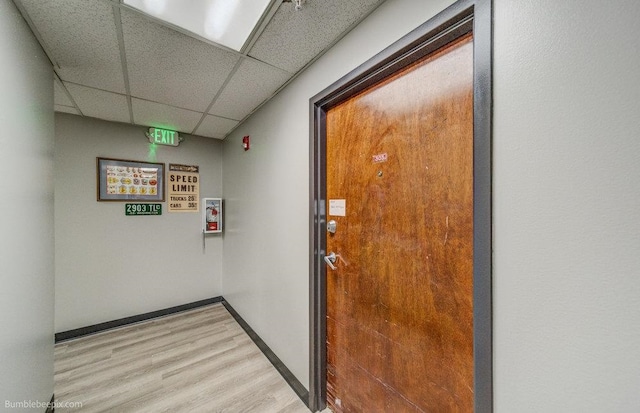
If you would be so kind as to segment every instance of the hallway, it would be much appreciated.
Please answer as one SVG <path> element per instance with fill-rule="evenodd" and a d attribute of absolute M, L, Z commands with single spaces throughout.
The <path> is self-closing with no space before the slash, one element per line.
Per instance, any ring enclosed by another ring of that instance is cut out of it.
<path fill-rule="evenodd" d="M 100 410 L 99 403 L 114 402 L 113 410 L 165 402 L 187 411 L 188 398 L 175 390 L 194 393 L 194 402 L 204 407 L 216 400 L 215 388 L 227 385 L 216 374 L 224 371 L 238 395 L 223 403 L 272 403 L 282 409 L 294 408 L 298 401 L 259 355 L 242 346 L 249 341 L 223 321 L 211 338 L 197 327 L 189 339 L 155 323 L 149 323 L 151 356 L 143 361 L 134 358 L 142 351 L 131 337 L 113 347 L 99 341 L 113 333 L 106 333 L 67 343 L 57 346 L 54 384 L 54 334 L 217 297 L 225 297 L 313 397 L 313 383 L 325 381 L 311 366 L 315 342 L 311 322 L 314 240 L 310 235 L 314 225 L 313 174 L 322 171 L 311 158 L 315 142 L 310 99 L 376 57 L 395 61 L 385 50 L 443 12 L 462 9 L 476 0 L 385 0 L 337 42 L 332 44 L 264 105 L 250 114 L 223 140 L 189 134 L 216 116 L 209 107 L 215 96 L 226 98 L 221 85 L 199 109 L 186 102 L 153 113 L 156 103 L 134 89 L 138 83 L 176 97 L 166 85 L 178 77 L 152 77 L 163 64 L 172 73 L 191 74 L 197 67 L 218 78 L 207 58 L 182 59 L 184 48 L 162 49 L 129 72 L 122 61 L 126 32 L 134 31 L 159 43 L 154 32 L 130 19 L 109 38 L 100 34 L 114 22 L 96 12 L 92 35 L 64 38 L 63 45 L 86 44 L 59 59 L 51 59 L 39 41 L 45 35 L 33 31 L 14 0 L 0 0 L 0 112 L 4 132 L 0 141 L 0 234 L 0 364 L 6 373 L 0 380 L 0 403 L 48 403 L 54 394 L 61 401 L 84 401 L 84 411 Z M 639 75 L 640 2 L 636 0 L 568 2 L 492 0 L 487 65 L 491 65 L 491 146 L 481 155 L 491 157 L 490 193 L 491 244 L 477 243 L 491 254 L 491 284 L 484 293 L 491 300 L 492 356 L 483 361 L 492 367 L 491 376 L 478 383 L 491 391 L 491 410 L 497 413 L 580 412 L 640 412 L 640 190 L 640 88 Z M 97 202 L 97 157 L 200 167 L 200 197 L 224 198 L 224 234 L 202 236 L 202 213 L 172 213 L 165 199 L 162 216 L 128 216 L 123 202 Z M 88 84 L 55 73 L 74 71 L 86 56 L 90 74 L 111 68 L 124 84 L 124 74 L 132 75 L 134 90 L 109 91 L 98 85 L 89 102 Z M 287 63 L 280 53 L 273 53 L 265 64 L 240 55 L 235 73 L 248 75 L 226 85 L 240 85 L 239 101 L 261 100 L 243 88 L 256 82 L 266 95 L 273 91 L 250 75 L 252 68 Z M 187 132 L 180 147 L 154 146 L 146 135 L 146 126 L 119 121 L 131 117 L 141 123 L 155 113 L 158 122 Z M 286 21 L 274 25 L 285 41 L 274 49 L 310 51 L 319 44 L 288 31 Z M 61 112 L 60 85 L 66 81 L 87 108 L 86 116 Z M 226 358 L 232 346 L 257 364 L 233 370 L 222 357 L 206 368 L 205 348 Z M 114 59 L 95 63 L 95 49 L 104 42 L 113 45 Z M 100 107 L 126 109 L 106 120 L 89 116 Z M 246 377 L 262 371 L 269 376 L 256 387 L 244 387 Z M 29 0 L 29 4 L 90 4 L 81 0 Z M 351 2 L 304 0 L 337 11 Z M 122 0 L 97 0 L 114 16 Z M 72 12 L 54 21 L 84 23 Z M 301 25 L 304 35 L 329 27 Z M 87 365 L 72 369 L 71 353 Z M 190 358 L 179 360 L 182 349 L 195 348 Z M 197 83 L 190 82 L 178 91 L 189 93 Z M 121 377 L 108 365 L 112 362 L 125 372 Z M 391 162 L 392 151 L 375 152 Z M 237 106 L 222 104 L 214 109 L 237 110 Z M 368 167 L 378 168 L 377 158 L 369 157 Z M 250 150 L 243 149 L 244 137 L 250 137 Z M 144 325 L 130 326 L 137 335 Z"/>

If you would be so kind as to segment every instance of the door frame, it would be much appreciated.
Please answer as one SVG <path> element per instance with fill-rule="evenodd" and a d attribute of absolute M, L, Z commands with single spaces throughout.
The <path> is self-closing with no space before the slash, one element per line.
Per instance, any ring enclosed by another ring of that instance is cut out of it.
<path fill-rule="evenodd" d="M 313 412 L 326 408 L 326 265 L 323 259 L 326 248 L 326 216 L 324 195 L 326 191 L 326 114 L 329 109 L 467 33 L 473 32 L 473 89 L 474 93 L 473 104 L 474 117 L 473 134 L 473 269 L 474 411 L 478 413 L 493 412 L 492 303 L 492 178 L 491 169 L 492 103 L 492 0 L 459 0 L 399 40 L 310 99 L 310 298 L 310 362 L 309 407 Z"/>

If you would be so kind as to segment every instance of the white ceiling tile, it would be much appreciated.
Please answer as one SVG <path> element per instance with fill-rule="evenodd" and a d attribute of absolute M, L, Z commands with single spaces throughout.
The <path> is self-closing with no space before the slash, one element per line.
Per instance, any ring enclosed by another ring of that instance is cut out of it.
<path fill-rule="evenodd" d="M 70 100 L 66 92 L 60 82 L 54 79 L 54 103 L 58 105 L 73 107 L 74 103 Z"/>
<path fill-rule="evenodd" d="M 317 55 L 321 53 L 339 37 L 346 30 L 384 0 L 305 0 L 302 10 L 296 11 L 293 3 L 282 3 L 278 10 L 250 51 L 248 55 L 260 60 L 293 73 L 299 70 Z"/>
<path fill-rule="evenodd" d="M 98 0 L 21 0 L 38 31 L 45 40 L 46 45 L 56 63 L 61 67 L 55 69 L 62 80 L 125 94 L 125 89 L 114 17 L 111 3 Z"/>
<path fill-rule="evenodd" d="M 149 19 L 124 8 L 121 13 L 129 77 L 132 96 L 201 112 L 205 111 L 239 59 L 239 55 L 216 47 L 155 23 Z"/>
<path fill-rule="evenodd" d="M 196 134 L 223 139 L 243 119 L 265 101 L 305 65 L 332 44 L 384 0 L 304 0 L 302 11 L 295 11 L 293 3 L 270 0 L 269 21 L 265 21 L 265 29 L 254 43 L 248 57 L 224 47 L 191 37 L 186 31 L 178 31 L 154 18 L 140 14 L 118 0 L 14 0 L 53 62 L 56 75 L 54 82 L 55 110 L 122 122 L 130 122 L 130 109 L 134 112 L 134 123 L 147 126 L 163 126 L 189 133 L 199 124 Z M 123 73 L 122 63 L 125 59 L 128 69 Z M 73 85 L 68 92 L 65 85 Z M 203 112 L 209 112 L 203 120 Z"/>
<path fill-rule="evenodd" d="M 75 101 L 79 108 L 85 116 L 94 117 L 112 121 L 128 123 L 131 121 L 126 96 L 83 86 L 64 82 L 65 86 Z"/>
<path fill-rule="evenodd" d="M 74 107 L 72 107 L 56 104 L 54 106 L 54 111 L 57 112 L 69 113 L 71 114 L 80 115 L 80 112 Z"/>
<path fill-rule="evenodd" d="M 238 120 L 241 120 L 260 104 L 267 99 L 292 76 L 290 73 L 249 58 L 245 58 L 242 63 L 216 101 L 209 112 L 215 115 Z"/>
<path fill-rule="evenodd" d="M 234 120 L 219 117 L 210 115 L 207 115 L 196 131 L 193 133 L 196 135 L 219 139 L 223 139 L 239 122 Z"/>
<path fill-rule="evenodd" d="M 132 105 L 135 124 L 146 126 L 151 126 L 179 131 L 183 133 L 191 133 L 202 117 L 202 113 L 174 107 L 148 101 L 132 98 Z"/>

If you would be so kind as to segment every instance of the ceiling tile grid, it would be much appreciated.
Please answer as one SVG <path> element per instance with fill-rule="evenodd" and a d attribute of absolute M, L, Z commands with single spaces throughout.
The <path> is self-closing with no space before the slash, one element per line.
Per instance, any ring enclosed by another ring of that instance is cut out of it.
<path fill-rule="evenodd" d="M 60 82 L 54 79 L 54 104 L 59 105 L 65 106 L 74 107 L 75 105 L 68 96 Z"/>
<path fill-rule="evenodd" d="M 124 94 L 125 89 L 112 5 L 106 2 L 95 0 L 20 0 L 43 38 L 55 64 L 60 66 L 55 70 L 63 80 Z"/>
<path fill-rule="evenodd" d="M 78 115 L 82 114 L 74 107 L 70 107 L 62 105 L 56 104 L 55 103 L 54 108 L 55 112 L 69 113 L 71 114 Z"/>
<path fill-rule="evenodd" d="M 13 0 L 52 61 L 54 68 L 54 107 L 56 111 L 139 125 L 173 128 L 184 133 L 222 139 L 245 118 L 268 100 L 306 65 L 338 40 L 385 0 L 304 0 L 302 10 L 296 11 L 292 0 L 271 0 L 259 25 L 247 43 L 247 51 L 239 52 L 205 41 L 197 36 L 134 10 L 119 0 Z"/>
<path fill-rule="evenodd" d="M 335 42 L 339 38 L 355 23 L 381 3 L 384 0 L 305 0 L 302 10 L 295 10 L 292 3 L 282 3 L 280 7 L 265 30 L 249 52 L 250 56 L 292 73 L 296 73 L 312 60 Z"/>
<path fill-rule="evenodd" d="M 272 96 L 276 90 L 286 82 L 293 75 L 285 71 L 268 65 L 262 62 L 249 58 L 245 58 L 225 88 L 217 99 L 209 112 L 211 114 L 227 118 L 238 120 L 244 119 L 249 113 L 263 102 Z"/>
<path fill-rule="evenodd" d="M 217 116 L 207 115 L 202 122 L 194 132 L 195 135 L 206 136 L 218 139 L 224 139 L 225 137 L 239 122 L 235 120 L 218 117 Z"/>
<path fill-rule="evenodd" d="M 105 120 L 128 123 L 131 123 L 127 99 L 125 95 L 104 91 L 75 84 L 64 82 L 65 86 L 73 98 L 81 112 L 86 116 L 100 118 Z"/>
<path fill-rule="evenodd" d="M 123 9 L 121 15 L 131 92 L 132 96 L 201 112 L 205 112 L 216 94 L 231 72 L 239 58 L 237 54 L 215 47 L 164 26 L 155 23 L 149 19 L 131 11 Z"/>
<path fill-rule="evenodd" d="M 134 119 L 136 124 L 174 130 L 190 134 L 202 118 L 202 113 L 197 112 L 140 99 L 132 98 L 132 106 Z"/>

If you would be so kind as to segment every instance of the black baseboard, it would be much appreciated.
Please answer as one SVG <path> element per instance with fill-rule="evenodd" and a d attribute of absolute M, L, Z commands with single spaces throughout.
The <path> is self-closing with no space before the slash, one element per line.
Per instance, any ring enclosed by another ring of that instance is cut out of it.
<path fill-rule="evenodd" d="M 143 314 L 106 322 L 71 330 L 58 333 L 55 334 L 55 343 L 57 343 L 76 338 L 101 332 L 115 328 L 148 320 L 168 315 L 185 311 L 204 306 L 225 301 L 223 297 L 219 296 L 182 305 L 155 311 Z"/>
<path fill-rule="evenodd" d="M 307 407 L 309 407 L 309 392 L 302 384 L 268 346 L 235 310 L 227 301 L 223 300 L 222 303 L 225 307 L 238 323 L 242 327 L 252 340 L 269 360 Z"/>
<path fill-rule="evenodd" d="M 54 406 L 55 399 L 55 395 L 52 395 L 52 397 L 48 406 L 45 412 L 46 413 L 55 413 L 55 404 Z"/>

